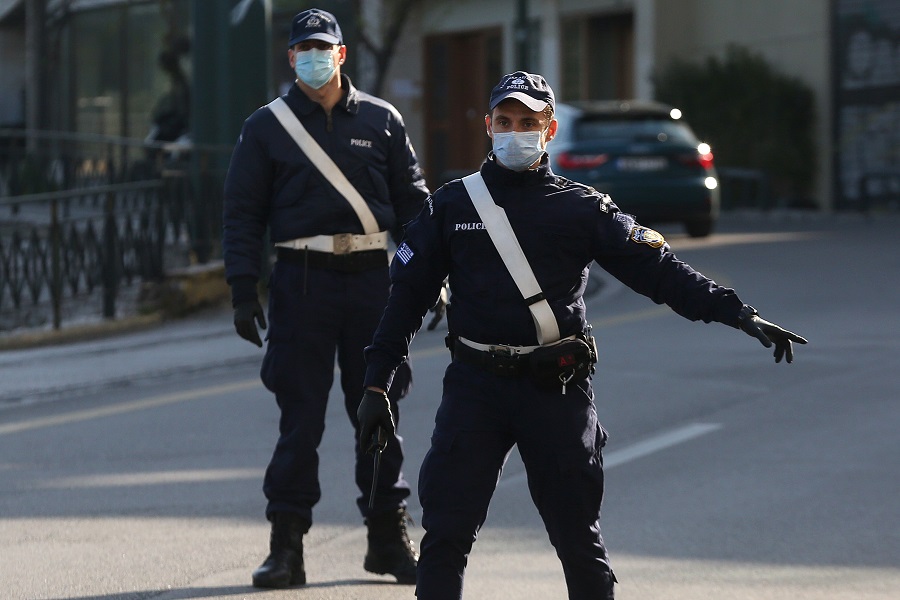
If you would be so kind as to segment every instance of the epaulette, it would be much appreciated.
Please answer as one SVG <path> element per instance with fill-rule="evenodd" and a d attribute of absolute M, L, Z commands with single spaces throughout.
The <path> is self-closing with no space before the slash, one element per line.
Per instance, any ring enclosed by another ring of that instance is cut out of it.
<path fill-rule="evenodd" d="M 609 213 L 610 209 L 612 205 L 612 201 L 611 197 L 607 194 L 598 193 L 599 197 L 598 208 L 601 212 Z"/>

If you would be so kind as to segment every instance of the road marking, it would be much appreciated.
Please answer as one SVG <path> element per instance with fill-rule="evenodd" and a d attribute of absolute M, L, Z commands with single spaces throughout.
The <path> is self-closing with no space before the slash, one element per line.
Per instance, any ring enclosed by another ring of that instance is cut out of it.
<path fill-rule="evenodd" d="M 40 483 L 36 487 L 43 489 L 61 489 L 115 487 L 125 487 L 168 484 L 230 481 L 248 479 L 262 479 L 266 470 L 259 468 L 244 468 L 242 469 L 220 469 L 169 471 L 138 473 L 97 474 L 93 475 L 57 478 Z"/>
<path fill-rule="evenodd" d="M 40 428 L 68 424 L 140 410 L 144 410 L 181 402 L 199 399 L 211 396 L 232 393 L 258 387 L 262 384 L 257 379 L 229 384 L 210 387 L 194 390 L 163 395 L 99 408 L 82 410 L 54 416 L 0 425 L 0 435 L 20 432 Z"/>
<path fill-rule="evenodd" d="M 813 241 L 827 236 L 826 232 L 774 232 L 770 233 L 727 233 L 717 234 L 704 238 L 694 238 L 679 236 L 673 236 L 667 239 L 674 252 L 678 253 L 683 250 L 688 250 L 710 248 L 725 246 L 746 244 Z"/>
<path fill-rule="evenodd" d="M 674 430 L 666 432 L 618 450 L 604 454 L 604 470 L 610 469 L 701 436 L 721 428 L 721 424 L 713 423 L 692 423 Z M 496 487 L 506 486 L 526 479 L 527 475 L 524 470 L 509 476 L 504 476 Z"/>
<path fill-rule="evenodd" d="M 617 316 L 600 319 L 596 321 L 591 321 L 595 327 L 609 327 L 637 321 L 647 320 L 665 315 L 674 314 L 668 306 L 655 306 L 650 308 L 627 313 Z"/>
<path fill-rule="evenodd" d="M 721 424 L 711 423 L 694 423 L 648 439 L 604 455 L 604 469 L 609 469 L 690 440 L 701 436 L 721 428 Z"/>

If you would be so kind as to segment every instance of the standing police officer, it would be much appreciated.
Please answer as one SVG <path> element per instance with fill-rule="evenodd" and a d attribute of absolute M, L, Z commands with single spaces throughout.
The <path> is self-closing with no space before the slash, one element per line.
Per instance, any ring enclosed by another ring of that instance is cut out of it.
<path fill-rule="evenodd" d="M 312 508 L 320 499 L 317 450 L 324 431 L 326 403 L 332 383 L 336 351 L 347 413 L 358 434 L 357 407 L 365 370 L 364 347 L 370 342 L 388 297 L 389 283 L 387 248 L 388 231 L 396 233 L 421 210 L 428 191 L 400 114 L 387 102 L 357 90 L 340 70 L 347 53 L 337 20 L 327 11 L 311 9 L 294 16 L 288 46 L 288 59 L 297 76 L 296 84 L 281 98 L 253 113 L 245 122 L 232 157 L 225 184 L 223 247 L 227 280 L 231 287 L 236 331 L 243 338 L 262 347 L 257 327 L 266 328 L 266 320 L 256 294 L 267 227 L 278 254 L 269 282 L 269 336 L 260 378 L 274 395 L 281 412 L 279 438 L 265 475 L 266 516 L 272 525 L 269 556 L 253 574 L 254 587 L 281 588 L 305 583 L 302 538 L 312 524 Z M 356 501 L 368 527 L 368 548 L 363 567 L 370 572 L 394 575 L 400 583 L 415 583 L 417 554 L 406 533 L 408 485 L 401 474 L 401 438 L 392 432 L 382 461 L 375 505 L 371 510 L 367 501 L 374 467 L 357 445 L 355 476 L 362 495 Z M 404 380 L 390 396 L 391 411 L 410 383 L 409 365 L 404 365 L 400 377 Z M 314 141 L 300 150 L 296 122 Z M 315 155 L 325 154 L 334 163 L 318 162 Z"/>
<path fill-rule="evenodd" d="M 443 398 L 437 413 L 431 446 L 420 471 L 419 490 L 425 532 L 418 569 L 417 595 L 420 600 L 459 600 L 468 554 L 484 519 L 502 467 L 513 445 L 517 445 L 527 472 L 530 492 L 563 567 L 570 600 L 612 599 L 615 579 L 600 532 L 599 518 L 604 483 L 601 454 L 607 436 L 597 419 L 590 378 L 596 354 L 586 321 L 583 295 L 589 267 L 593 261 L 638 292 L 692 320 L 717 321 L 741 329 L 775 350 L 776 362 L 793 359 L 792 342 L 807 343 L 803 338 L 759 318 L 731 289 L 720 286 L 675 258 L 661 235 L 641 225 L 592 188 L 553 175 L 544 148 L 557 132 L 553 92 L 541 76 L 519 71 L 505 76 L 492 92 L 485 124 L 494 146 L 479 172 L 493 201 L 503 209 L 556 322 L 562 344 L 542 346 L 528 303 L 539 304 L 540 294 L 525 300 L 491 239 L 494 234 L 469 195 L 471 179 L 453 181 L 439 189 L 408 230 L 391 266 L 392 292 L 371 346 L 367 348 L 366 390 L 358 410 L 362 440 L 366 445 L 378 428 L 394 431 L 392 407 L 385 393 L 408 351 L 408 345 L 448 273 L 452 298 L 448 308 L 449 344 L 453 358 L 445 373 Z"/>

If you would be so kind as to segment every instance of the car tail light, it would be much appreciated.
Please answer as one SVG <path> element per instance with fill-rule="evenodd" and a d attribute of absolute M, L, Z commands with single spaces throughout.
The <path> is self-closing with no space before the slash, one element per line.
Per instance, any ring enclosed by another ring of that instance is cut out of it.
<path fill-rule="evenodd" d="M 574 154 L 567 152 L 563 152 L 557 156 L 557 163 L 561 168 L 569 170 L 574 170 L 594 168 L 602 165 L 609 160 L 609 154 Z"/>
<path fill-rule="evenodd" d="M 703 153 L 697 152 L 699 153 L 685 154 L 678 155 L 678 161 L 687 166 L 699 166 L 706 170 L 712 169 L 713 165 L 713 154 L 710 152 Z"/>

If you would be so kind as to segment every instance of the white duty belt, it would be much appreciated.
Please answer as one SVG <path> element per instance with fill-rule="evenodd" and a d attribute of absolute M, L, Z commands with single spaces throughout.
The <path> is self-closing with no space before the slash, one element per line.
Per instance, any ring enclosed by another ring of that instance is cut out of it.
<path fill-rule="evenodd" d="M 509 272 L 526 302 L 534 320 L 539 344 L 543 345 L 558 341 L 560 337 L 557 321 L 539 285 L 510 224 L 505 211 L 494 202 L 479 171 L 463 178 L 462 181 L 483 223 Z"/>
<path fill-rule="evenodd" d="M 543 346 L 512 346 L 496 344 L 484 344 L 470 340 L 459 335 L 456 339 L 462 344 L 479 351 L 491 353 L 498 353 L 509 356 L 514 355 L 526 355 Z M 576 339 L 577 335 L 572 335 L 547 345 L 551 346 L 562 342 L 566 340 Z"/>
<path fill-rule="evenodd" d="M 386 250 L 388 246 L 388 232 L 384 231 L 370 234 L 354 234 L 346 233 L 331 235 L 321 235 L 290 240 L 275 243 L 274 246 L 298 250 L 308 250 L 341 255 L 364 251 L 377 250 Z"/>

